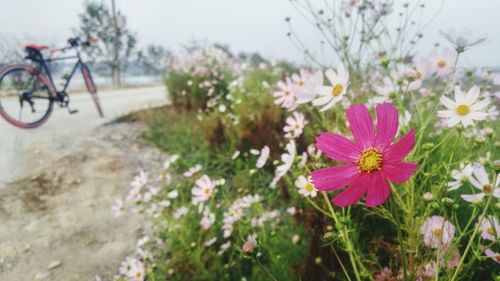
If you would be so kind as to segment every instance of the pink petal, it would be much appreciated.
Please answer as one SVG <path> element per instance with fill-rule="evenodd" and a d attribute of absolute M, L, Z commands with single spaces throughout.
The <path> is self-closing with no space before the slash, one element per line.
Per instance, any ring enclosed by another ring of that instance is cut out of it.
<path fill-rule="evenodd" d="M 343 187 L 349 184 L 358 176 L 358 172 L 357 165 L 351 164 L 338 166 L 326 168 L 318 170 L 312 172 L 312 181 L 316 188 L 316 189 L 324 191 L 327 190 L 335 190 Z"/>
<path fill-rule="evenodd" d="M 383 173 L 379 172 L 369 173 L 368 189 L 366 201 L 366 205 L 370 207 L 376 206 L 384 203 L 388 198 L 390 196 L 391 190 L 386 177 Z"/>
<path fill-rule="evenodd" d="M 355 179 L 348 188 L 343 191 L 332 200 L 332 201 L 336 206 L 343 207 L 347 206 L 352 205 L 358 202 L 366 192 L 367 188 L 366 181 L 366 174 L 362 174 Z"/>
<path fill-rule="evenodd" d="M 383 103 L 376 107 L 377 117 L 377 127 L 376 146 L 380 148 L 390 145 L 396 134 L 398 130 L 398 113 L 397 109 L 393 106 L 387 103 Z"/>
<path fill-rule="evenodd" d="M 316 138 L 316 144 L 317 148 L 325 153 L 329 157 L 335 160 L 346 162 L 352 162 L 356 161 L 361 153 L 361 149 L 358 149 L 356 145 L 346 138 L 336 134 L 325 132 Z"/>
<path fill-rule="evenodd" d="M 415 142 L 415 138 L 414 129 L 412 129 L 399 141 L 389 146 L 384 152 L 384 161 L 395 162 L 401 161 L 413 148 Z"/>
<path fill-rule="evenodd" d="M 355 139 L 357 144 L 364 148 L 373 147 L 375 139 L 375 137 L 373 121 L 368 110 L 366 106 L 362 104 L 358 104 L 350 107 L 347 112 L 346 116 L 350 125 L 352 133 Z"/>
<path fill-rule="evenodd" d="M 389 162 L 383 164 L 382 169 L 383 173 L 388 177 L 390 181 L 397 184 L 401 184 L 407 181 L 413 174 L 418 166 L 418 164 L 416 163 L 405 162 L 393 163 Z"/>

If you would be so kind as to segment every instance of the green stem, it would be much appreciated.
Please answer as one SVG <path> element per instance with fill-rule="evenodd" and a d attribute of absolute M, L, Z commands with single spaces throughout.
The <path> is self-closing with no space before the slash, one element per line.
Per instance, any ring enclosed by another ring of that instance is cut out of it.
<path fill-rule="evenodd" d="M 313 200 L 308 197 L 306 197 L 306 200 L 318 211 L 327 216 L 331 218 L 333 218 L 331 214 L 327 212 L 317 205 Z"/>
<path fill-rule="evenodd" d="M 256 259 L 257 263 L 259 266 L 266 274 L 271 280 L 276 281 L 278 280 L 262 265 L 260 261 Z"/>
<path fill-rule="evenodd" d="M 402 234 L 401 227 L 402 224 L 400 218 L 398 210 L 394 210 L 394 205 L 395 201 L 391 199 L 391 210 L 394 216 L 397 223 L 397 233 L 401 255 L 402 263 L 403 275 L 403 279 L 406 281 L 407 279 L 406 256 L 406 253 Z M 392 187 L 394 195 L 395 194 L 397 194 L 396 190 Z"/>
<path fill-rule="evenodd" d="M 333 252 L 339 262 L 340 265 L 345 275 L 349 281 L 351 281 L 352 280 L 348 274 L 348 273 L 344 265 L 337 252 L 333 246 L 331 246 Z"/>
<path fill-rule="evenodd" d="M 342 231 L 340 236 L 342 239 L 346 247 L 346 250 L 349 256 L 350 261 L 352 265 L 354 273 L 356 277 L 356 280 L 360 281 L 362 280 L 358 269 L 356 260 L 353 255 L 354 250 L 351 242 L 348 235 L 347 229 L 343 224 L 341 232 Z M 334 211 L 330 201 L 326 193 L 327 192 L 321 192 L 325 201 L 327 204 L 330 212 L 337 226 L 339 225 L 339 221 Z"/>
<path fill-rule="evenodd" d="M 477 234 L 479 228 L 476 226 L 469 240 L 465 250 L 453 275 L 450 281 L 452 281 L 456 280 L 466 257 L 468 253 Z M 489 195 L 488 200 L 484 209 L 479 219 L 478 225 L 482 225 L 482 223 L 492 201 L 493 197 L 493 190 L 492 190 Z M 497 178 L 495 178 L 493 182 L 495 182 Z"/>

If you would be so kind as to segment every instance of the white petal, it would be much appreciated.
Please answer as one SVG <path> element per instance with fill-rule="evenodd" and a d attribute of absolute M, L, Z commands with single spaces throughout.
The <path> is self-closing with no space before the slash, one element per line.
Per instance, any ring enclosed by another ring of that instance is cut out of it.
<path fill-rule="evenodd" d="M 442 104 L 443 103 L 448 109 L 455 109 L 457 106 L 455 102 L 449 98 L 445 96 L 441 96 L 440 100 Z"/>
<path fill-rule="evenodd" d="M 323 96 L 321 97 L 320 97 L 312 101 L 312 104 L 315 106 L 320 106 L 326 104 L 331 101 L 331 96 Z"/>
<path fill-rule="evenodd" d="M 483 193 L 477 193 L 479 194 L 474 194 L 466 195 L 468 194 L 461 195 L 461 198 L 466 201 L 471 203 L 475 203 L 480 201 L 484 198 L 485 194 Z"/>
<path fill-rule="evenodd" d="M 473 86 L 468 92 L 465 96 L 465 103 L 468 105 L 472 105 L 477 99 L 479 97 L 480 91 L 479 87 L 475 86 Z"/>

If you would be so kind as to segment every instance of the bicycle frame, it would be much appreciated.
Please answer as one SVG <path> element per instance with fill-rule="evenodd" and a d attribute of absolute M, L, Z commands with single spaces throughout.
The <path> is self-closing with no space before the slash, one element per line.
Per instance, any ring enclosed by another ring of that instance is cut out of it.
<path fill-rule="evenodd" d="M 35 67 L 37 73 L 44 72 L 48 77 L 52 85 L 56 92 L 60 92 L 57 88 L 52 76 L 48 63 L 50 64 L 51 62 L 58 61 L 74 59 L 78 59 L 74 66 L 69 76 L 66 80 L 65 84 L 62 90 L 62 92 L 66 92 L 67 88 L 68 88 L 71 81 L 77 70 L 81 68 L 84 64 L 81 58 L 80 52 L 79 52 L 78 48 L 74 48 L 76 49 L 76 55 L 63 57 L 45 59 L 43 58 L 37 62 L 39 66 Z"/>

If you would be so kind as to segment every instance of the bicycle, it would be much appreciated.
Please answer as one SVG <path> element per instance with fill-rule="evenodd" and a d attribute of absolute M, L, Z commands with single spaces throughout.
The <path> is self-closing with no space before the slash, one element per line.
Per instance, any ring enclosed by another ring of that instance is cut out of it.
<path fill-rule="evenodd" d="M 71 80 L 78 69 L 80 70 L 85 82 L 86 87 L 92 98 L 100 117 L 104 117 L 97 93 L 97 89 L 92 78 L 90 71 L 87 65 L 82 61 L 80 53 L 80 47 L 87 47 L 93 43 L 97 43 L 98 39 L 92 38 L 82 41 L 78 38 L 69 38 L 67 47 L 56 49 L 52 49 L 46 46 L 31 44 L 25 45 L 25 49 L 27 53 L 26 59 L 33 62 L 34 66 L 27 64 L 16 64 L 8 65 L 0 69 L 0 115 L 8 122 L 15 126 L 27 129 L 39 127 L 49 118 L 55 102 L 62 108 L 67 108 L 69 113 L 73 114 L 78 112 L 78 110 L 72 110 L 69 106 L 70 100 L 69 96 L 66 92 Z M 66 80 L 62 90 L 58 91 L 55 85 L 49 66 L 51 62 L 71 59 L 78 59 Z M 57 57 L 53 58 L 53 54 L 59 52 L 64 53 L 69 50 L 76 50 L 76 55 L 63 57 Z M 49 58 L 45 59 L 41 51 L 48 50 L 50 54 Z"/>

